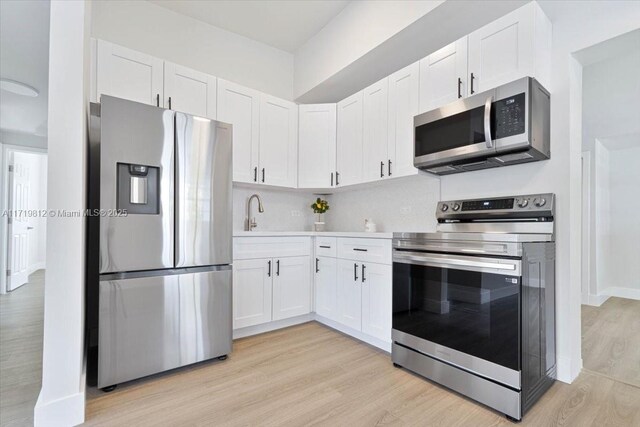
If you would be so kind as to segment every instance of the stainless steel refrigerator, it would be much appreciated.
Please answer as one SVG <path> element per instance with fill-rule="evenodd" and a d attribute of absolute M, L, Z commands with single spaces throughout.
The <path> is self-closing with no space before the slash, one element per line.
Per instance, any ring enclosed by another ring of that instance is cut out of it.
<path fill-rule="evenodd" d="M 232 348 L 232 136 L 231 125 L 174 111 L 103 95 L 100 104 L 91 104 L 88 203 L 90 211 L 87 234 L 87 334 L 90 375 L 101 389 L 112 389 L 116 384 L 212 358 L 225 358 Z"/>

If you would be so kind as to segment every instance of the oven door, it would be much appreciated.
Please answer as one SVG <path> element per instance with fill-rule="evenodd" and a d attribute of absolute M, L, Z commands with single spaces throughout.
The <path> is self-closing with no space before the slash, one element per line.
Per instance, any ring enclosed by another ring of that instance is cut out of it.
<path fill-rule="evenodd" d="M 450 364 L 517 389 L 520 389 L 520 329 L 521 263 L 520 259 L 482 257 L 395 250 L 393 258 L 393 341 Z"/>

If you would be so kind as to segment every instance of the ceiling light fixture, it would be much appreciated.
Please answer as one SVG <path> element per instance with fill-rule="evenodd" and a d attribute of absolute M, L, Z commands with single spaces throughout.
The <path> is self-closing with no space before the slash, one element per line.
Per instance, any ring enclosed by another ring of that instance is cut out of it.
<path fill-rule="evenodd" d="M 3 78 L 0 78 L 0 90 L 7 91 L 16 94 L 31 97 L 36 97 L 40 94 L 38 90 L 28 85 L 21 82 Z"/>

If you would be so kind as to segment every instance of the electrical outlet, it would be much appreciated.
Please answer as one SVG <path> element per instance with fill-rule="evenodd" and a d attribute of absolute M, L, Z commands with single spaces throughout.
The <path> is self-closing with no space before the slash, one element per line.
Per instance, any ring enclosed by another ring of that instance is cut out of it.
<path fill-rule="evenodd" d="M 401 214 L 406 215 L 410 213 L 412 209 L 411 206 L 404 206 L 403 208 L 402 206 L 400 210 Z"/>
<path fill-rule="evenodd" d="M 294 217 L 300 217 L 302 215 L 301 211 L 297 210 L 291 210 L 291 216 Z"/>

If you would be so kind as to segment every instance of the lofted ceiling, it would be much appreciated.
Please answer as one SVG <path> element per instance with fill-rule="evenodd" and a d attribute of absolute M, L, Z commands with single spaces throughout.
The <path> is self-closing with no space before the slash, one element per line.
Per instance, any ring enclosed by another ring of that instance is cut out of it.
<path fill-rule="evenodd" d="M 319 31 L 332 19 L 342 11 L 350 1 L 342 0 L 323 1 L 319 0 L 306 0 L 302 1 L 280 0 L 263 1 L 259 0 L 226 0 L 210 1 L 188 0 L 148 0 L 152 3 L 212 25 L 266 44 L 279 49 L 292 53 Z"/>
<path fill-rule="evenodd" d="M 0 77 L 21 82 L 38 89 L 38 97 L 27 97 L 0 90 L 0 142 L 19 145 L 46 147 L 48 94 L 49 19 L 49 1 L 29 1 L 1 0 L 0 5 Z"/>

